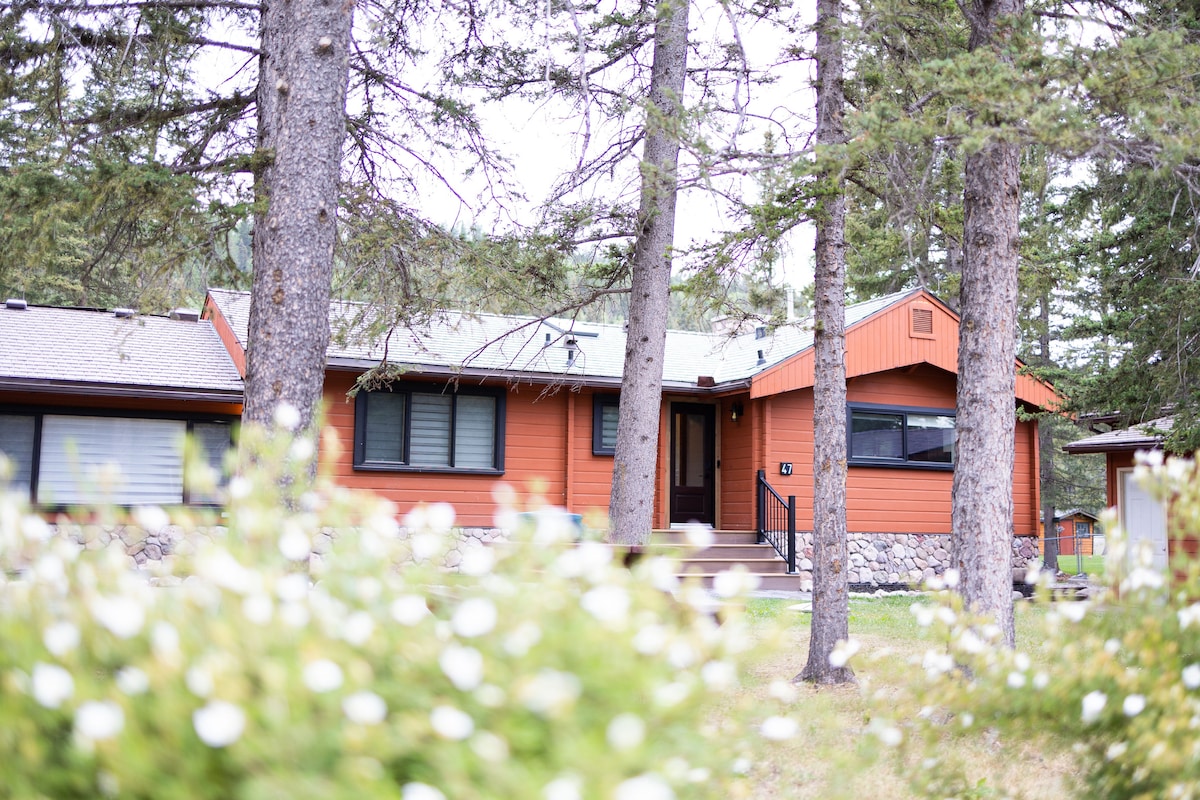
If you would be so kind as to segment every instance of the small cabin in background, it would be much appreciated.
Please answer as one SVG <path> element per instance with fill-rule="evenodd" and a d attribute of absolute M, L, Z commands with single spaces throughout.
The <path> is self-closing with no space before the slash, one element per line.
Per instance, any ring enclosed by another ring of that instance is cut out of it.
<path fill-rule="evenodd" d="M 1067 556 L 1082 555 L 1086 556 L 1102 554 L 1104 548 L 1097 543 L 1097 536 L 1102 543 L 1102 532 L 1097 530 L 1098 516 L 1081 509 L 1072 509 L 1064 511 L 1055 510 L 1053 533 L 1049 534 L 1058 538 L 1059 556 Z M 1042 525 L 1039 543 L 1039 552 L 1045 555 L 1045 526 Z"/>

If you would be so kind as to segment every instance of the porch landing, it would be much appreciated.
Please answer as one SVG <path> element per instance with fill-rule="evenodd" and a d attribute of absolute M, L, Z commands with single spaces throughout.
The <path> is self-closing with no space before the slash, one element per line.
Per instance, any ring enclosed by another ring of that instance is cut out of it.
<path fill-rule="evenodd" d="M 750 574 L 759 576 L 759 590 L 801 591 L 800 574 L 787 574 L 787 565 L 770 544 L 757 542 L 757 535 L 755 531 L 712 530 L 713 543 L 699 550 L 689 543 L 684 529 L 652 530 L 649 550 L 670 554 L 677 558 L 681 565 L 681 576 L 697 576 L 705 586 L 711 586 L 714 576 L 741 563 Z"/>

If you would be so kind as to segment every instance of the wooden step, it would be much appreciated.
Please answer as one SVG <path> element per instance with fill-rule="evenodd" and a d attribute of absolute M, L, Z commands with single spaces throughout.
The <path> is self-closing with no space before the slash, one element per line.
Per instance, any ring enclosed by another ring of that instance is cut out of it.
<path fill-rule="evenodd" d="M 757 533 L 753 531 L 729 530 L 712 530 L 713 542 L 723 544 L 757 544 Z M 650 542 L 656 544 L 685 544 L 689 542 L 686 531 L 679 529 L 660 530 L 651 531 Z"/>
<path fill-rule="evenodd" d="M 800 575 L 782 573 L 758 574 L 759 581 L 757 589 L 793 591 L 801 591 Z M 690 578 L 699 578 L 702 584 L 710 588 L 716 573 L 708 573 L 690 572 L 685 575 Z"/>
<path fill-rule="evenodd" d="M 759 575 L 786 573 L 787 565 L 784 560 L 776 556 L 769 558 L 760 558 L 731 560 L 708 558 L 686 558 L 681 563 L 681 569 L 684 573 L 691 572 L 698 572 L 706 574 L 714 574 L 732 569 L 737 565 L 741 565 L 750 573 Z"/>
<path fill-rule="evenodd" d="M 690 545 L 653 543 L 650 548 L 657 553 L 662 553 L 682 560 L 699 558 L 718 559 L 731 561 L 778 558 L 777 553 L 770 544 L 732 544 L 722 543 L 714 544 L 699 550 Z"/>

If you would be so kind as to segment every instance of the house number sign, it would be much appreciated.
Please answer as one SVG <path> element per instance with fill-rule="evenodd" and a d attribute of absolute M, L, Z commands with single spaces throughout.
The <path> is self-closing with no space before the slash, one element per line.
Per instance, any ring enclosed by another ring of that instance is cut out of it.
<path fill-rule="evenodd" d="M 793 474 L 793 462 L 780 462 L 780 474 L 784 476 L 789 476 Z"/>

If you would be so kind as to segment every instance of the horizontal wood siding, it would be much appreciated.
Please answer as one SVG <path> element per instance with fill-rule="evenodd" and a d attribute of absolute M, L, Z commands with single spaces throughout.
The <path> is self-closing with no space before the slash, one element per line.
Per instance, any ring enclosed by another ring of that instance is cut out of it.
<path fill-rule="evenodd" d="M 329 371 L 325 383 L 326 423 L 336 431 L 342 447 L 332 463 L 333 478 L 338 484 L 355 489 L 370 490 L 397 503 L 401 515 L 418 504 L 445 501 L 455 506 L 458 524 L 468 526 L 492 526 L 495 509 L 491 493 L 498 483 L 507 483 L 516 489 L 523 502 L 534 508 L 546 504 L 562 506 L 566 499 L 566 398 L 563 392 L 543 398 L 539 387 L 524 386 L 506 393 L 505 471 L 503 476 L 408 472 L 356 471 L 353 466 L 354 416 L 355 404 L 344 396 L 356 377 L 351 372 Z"/>
<path fill-rule="evenodd" d="M 929 364 L 951 374 L 957 373 L 958 318 L 944 306 L 925 293 L 916 293 L 906 302 L 897 304 L 853 325 L 846 332 L 846 373 L 848 379 L 920 364 Z M 751 391 L 752 397 L 763 397 L 811 387 L 813 383 L 813 350 L 809 349 L 754 377 Z M 1039 407 L 1053 406 L 1057 401 L 1052 389 L 1027 375 L 1017 374 L 1016 396 L 1024 402 Z M 913 306 L 932 309 L 932 334 L 913 335 L 911 328 Z"/>
<path fill-rule="evenodd" d="M 716 525 L 720 528 L 730 530 L 749 530 L 755 527 L 755 478 L 756 466 L 753 460 L 753 439 L 755 407 L 747 394 L 723 398 L 718 411 L 718 423 L 720 427 L 720 451 L 718 455 L 720 466 L 720 515 Z M 732 406 L 736 402 L 742 405 L 742 414 L 737 421 L 731 419 Z"/>
<path fill-rule="evenodd" d="M 953 472 L 935 470 L 850 466 L 847 478 L 847 526 L 851 532 L 880 533 L 950 533 Z M 765 469 L 772 485 L 783 495 L 796 494 L 798 505 L 798 526 L 805 530 L 812 527 L 813 458 L 812 390 L 800 390 L 761 399 L 760 403 L 769 406 L 769 429 L 765 433 L 764 457 L 758 466 Z M 932 366 L 922 366 L 860 376 L 848 382 L 847 396 L 849 402 L 942 409 L 955 408 L 955 376 Z M 1020 421 L 1014 432 L 1016 455 L 1014 474 L 1014 532 L 1018 535 L 1035 535 L 1037 528 L 1036 424 Z M 780 461 L 793 463 L 793 476 L 785 477 L 779 473 Z"/>

